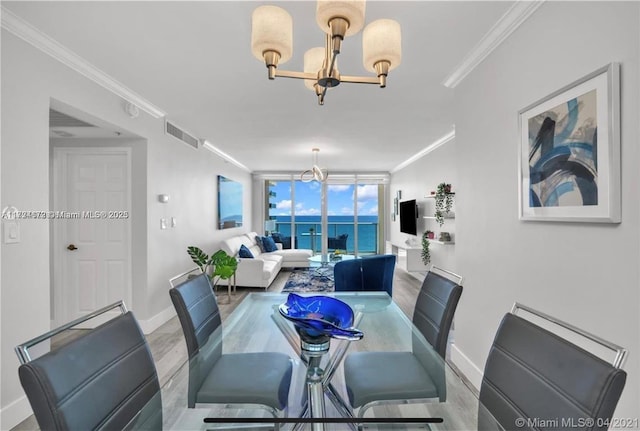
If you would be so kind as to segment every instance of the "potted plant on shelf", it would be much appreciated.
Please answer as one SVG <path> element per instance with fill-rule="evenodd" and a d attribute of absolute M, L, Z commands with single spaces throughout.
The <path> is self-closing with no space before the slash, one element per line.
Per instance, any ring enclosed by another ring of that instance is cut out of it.
<path fill-rule="evenodd" d="M 449 213 L 452 207 L 453 203 L 453 194 L 451 191 L 451 184 L 443 182 L 438 184 L 435 195 L 435 206 L 436 210 L 434 215 L 436 220 L 441 227 L 444 223 L 444 216 Z"/>
<path fill-rule="evenodd" d="M 208 275 L 215 290 L 219 281 L 229 279 L 236 271 L 238 263 L 234 257 L 230 256 L 223 250 L 219 250 L 210 256 L 209 256 L 199 248 L 194 246 L 189 246 L 186 250 L 193 261 L 200 269 L 204 273 Z"/>
<path fill-rule="evenodd" d="M 432 231 L 426 231 L 422 236 L 422 248 L 421 257 L 424 264 L 424 265 L 428 265 L 430 262 L 430 252 L 429 248 L 430 244 L 428 233 Z"/>
<path fill-rule="evenodd" d="M 434 239 L 435 237 L 435 233 L 433 231 L 429 230 L 428 229 L 425 233 L 428 239 Z"/>

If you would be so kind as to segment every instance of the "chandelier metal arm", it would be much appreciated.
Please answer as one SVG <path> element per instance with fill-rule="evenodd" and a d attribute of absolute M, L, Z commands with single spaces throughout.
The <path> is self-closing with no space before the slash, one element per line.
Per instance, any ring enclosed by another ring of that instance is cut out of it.
<path fill-rule="evenodd" d="M 325 54 L 327 61 L 330 56 L 330 65 L 328 69 L 330 76 L 334 76 L 335 68 L 335 63 L 337 56 L 340 53 L 339 46 L 336 50 L 336 39 L 332 39 L 330 35 L 326 34 L 326 40 L 325 44 L 326 48 L 326 54 Z M 337 40 L 341 40 L 339 37 Z"/>
<path fill-rule="evenodd" d="M 355 76 L 341 75 L 340 79 L 342 83 L 347 83 L 370 84 L 381 84 L 381 81 L 379 77 L 373 77 Z"/>
<path fill-rule="evenodd" d="M 275 69 L 275 73 L 274 76 L 277 77 L 291 78 L 296 79 L 300 79 L 317 80 L 317 74 L 313 73 L 310 73 L 294 71 Z"/>
<path fill-rule="evenodd" d="M 341 83 L 375 84 L 380 84 L 381 81 L 379 77 L 366 76 L 360 76 L 340 75 L 340 79 Z M 317 80 L 317 75 L 312 73 L 307 73 L 303 72 L 275 69 L 275 77 L 279 77 L 288 78 L 298 79 Z"/>

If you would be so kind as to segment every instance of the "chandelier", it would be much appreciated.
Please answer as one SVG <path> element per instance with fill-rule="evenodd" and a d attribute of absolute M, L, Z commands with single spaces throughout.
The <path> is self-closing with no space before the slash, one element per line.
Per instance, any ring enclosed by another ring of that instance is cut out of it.
<path fill-rule="evenodd" d="M 338 70 L 336 58 L 340 51 L 344 37 L 356 34 L 364 27 L 365 0 L 347 0 L 343 1 L 317 0 L 316 19 L 318 25 L 326 34 L 325 46 L 310 49 L 304 55 L 304 72 L 281 70 L 277 68 L 279 64 L 283 64 L 292 57 L 292 43 L 293 22 L 288 12 L 281 8 L 269 5 L 261 6 L 255 9 L 252 15 L 252 51 L 255 57 L 265 62 L 270 80 L 280 77 L 303 79 L 306 87 L 316 92 L 319 105 L 323 105 L 327 90 L 337 86 L 341 83 L 377 84 L 382 88 L 386 87 L 388 73 L 401 63 L 401 30 L 398 22 L 388 19 L 376 20 L 367 25 L 363 32 L 363 62 L 365 69 L 373 72 L 377 76 L 353 76 L 341 75 Z"/>
<path fill-rule="evenodd" d="M 313 148 L 312 151 L 313 155 L 312 164 L 312 168 L 308 170 L 303 171 L 300 176 L 301 181 L 306 182 L 314 181 L 321 182 L 325 181 L 328 176 L 328 170 L 320 168 L 318 164 L 318 154 L 320 150 L 317 148 Z"/>

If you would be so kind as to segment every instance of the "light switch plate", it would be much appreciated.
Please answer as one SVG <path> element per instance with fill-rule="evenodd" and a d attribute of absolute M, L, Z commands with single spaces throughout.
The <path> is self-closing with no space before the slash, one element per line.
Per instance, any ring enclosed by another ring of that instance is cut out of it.
<path fill-rule="evenodd" d="M 160 221 L 160 229 L 162 230 L 167 229 L 167 219 L 163 218 Z"/>
<path fill-rule="evenodd" d="M 175 217 L 171 217 L 171 221 L 170 224 L 171 228 L 172 228 L 176 227 L 177 223 L 177 221 Z"/>
<path fill-rule="evenodd" d="M 3 239 L 5 244 L 18 243 L 20 242 L 20 227 L 18 222 L 14 220 L 3 220 Z"/>

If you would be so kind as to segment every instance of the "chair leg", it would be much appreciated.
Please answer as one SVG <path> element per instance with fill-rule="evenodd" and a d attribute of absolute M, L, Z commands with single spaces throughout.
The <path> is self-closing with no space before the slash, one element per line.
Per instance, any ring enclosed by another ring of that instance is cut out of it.
<path fill-rule="evenodd" d="M 270 408 L 269 410 L 275 419 L 281 418 L 280 417 L 280 412 L 274 408 Z M 280 431 L 282 425 L 278 422 L 274 422 L 274 431 Z M 285 409 L 281 412 L 283 412 L 283 417 L 286 418 L 288 414 L 286 406 Z"/>
<path fill-rule="evenodd" d="M 369 405 L 364 405 L 360 407 L 358 411 L 358 415 L 357 415 L 359 419 L 363 419 L 366 411 L 372 406 Z M 357 423 L 358 431 L 364 431 L 364 424 L 361 422 Z"/>

